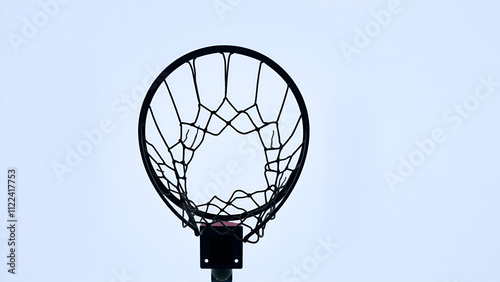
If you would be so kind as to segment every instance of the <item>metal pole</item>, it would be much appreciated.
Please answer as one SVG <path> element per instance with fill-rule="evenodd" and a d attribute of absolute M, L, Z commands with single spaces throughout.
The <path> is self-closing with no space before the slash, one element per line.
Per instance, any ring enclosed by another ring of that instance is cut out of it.
<path fill-rule="evenodd" d="M 232 282 L 232 269 L 211 269 L 212 280 L 210 281 L 215 282 Z"/>

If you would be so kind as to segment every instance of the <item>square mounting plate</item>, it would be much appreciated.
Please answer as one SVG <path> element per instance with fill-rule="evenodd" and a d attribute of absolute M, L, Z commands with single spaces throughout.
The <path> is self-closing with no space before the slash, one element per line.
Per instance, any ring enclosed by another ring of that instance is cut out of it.
<path fill-rule="evenodd" d="M 236 224 L 227 222 L 224 227 L 221 223 L 213 224 L 210 228 L 203 224 L 201 225 L 200 246 L 200 267 L 203 268 L 218 269 L 222 268 L 231 269 L 241 269 L 243 266 L 243 241 L 237 238 L 242 238 L 243 230 L 242 226 L 237 226 Z M 227 227 L 234 228 L 232 232 L 228 232 Z M 220 234 L 225 232 L 225 234 Z M 232 234 L 233 231 L 235 235 Z"/>

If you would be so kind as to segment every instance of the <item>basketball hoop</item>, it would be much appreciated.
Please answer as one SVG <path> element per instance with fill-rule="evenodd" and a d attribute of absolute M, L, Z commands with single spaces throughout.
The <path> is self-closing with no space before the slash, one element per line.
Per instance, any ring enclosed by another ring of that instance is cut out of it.
<path fill-rule="evenodd" d="M 212 281 L 232 281 L 232 268 L 242 268 L 242 242 L 255 243 L 264 235 L 264 229 L 268 221 L 274 218 L 277 212 L 289 196 L 298 179 L 304 164 L 308 147 L 309 125 L 307 110 L 299 89 L 287 73 L 276 63 L 266 56 L 246 48 L 231 46 L 213 46 L 196 50 L 181 57 L 168 66 L 153 83 L 144 100 L 139 117 L 139 142 L 141 154 L 147 173 L 157 192 L 168 207 L 182 222 L 183 227 L 190 227 L 197 236 L 201 235 L 201 268 L 212 268 Z M 223 133 L 230 131 L 242 135 L 258 136 L 265 160 L 261 165 L 262 172 L 259 177 L 263 177 L 265 185 L 257 188 L 248 183 L 247 187 L 234 187 L 229 196 L 214 195 L 208 199 L 200 199 L 193 196 L 198 188 L 191 185 L 189 180 L 200 175 L 190 175 L 190 166 L 205 143 L 213 138 L 220 138 Z"/>

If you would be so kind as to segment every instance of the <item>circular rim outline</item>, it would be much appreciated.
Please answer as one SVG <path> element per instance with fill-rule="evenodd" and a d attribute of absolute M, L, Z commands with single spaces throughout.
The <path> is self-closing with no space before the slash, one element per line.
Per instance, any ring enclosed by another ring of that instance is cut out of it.
<path fill-rule="evenodd" d="M 200 234 L 199 230 L 195 222 L 188 221 L 171 205 L 170 201 L 185 212 L 182 201 L 171 194 L 167 196 L 164 192 L 168 190 L 157 176 L 148 156 L 146 144 L 146 120 L 150 104 L 157 90 L 167 77 L 179 67 L 193 59 L 211 54 L 220 53 L 238 54 L 253 58 L 267 65 L 282 78 L 293 93 L 300 110 L 301 114 L 303 129 L 303 146 L 299 157 L 298 166 L 292 172 L 284 186 L 286 187 L 277 195 L 274 201 L 275 207 L 269 214 L 266 220 L 260 223 L 247 234 L 242 240 L 246 241 L 255 233 L 266 224 L 269 219 L 273 218 L 291 193 L 299 177 L 305 162 L 309 141 L 309 120 L 306 106 L 302 96 L 296 84 L 284 69 L 271 59 L 262 54 L 247 48 L 229 45 L 216 45 L 195 50 L 180 57 L 173 62 L 162 71 L 152 84 L 148 91 L 141 107 L 139 118 L 138 134 L 140 151 L 142 160 L 148 175 L 155 189 L 165 203 L 169 208 L 181 221 L 194 230 L 196 237 Z M 267 204 L 249 211 L 235 215 L 217 215 L 210 213 L 201 212 L 206 219 L 227 221 L 247 217 L 248 214 L 255 214 L 267 209 L 271 203 L 269 201 Z"/>

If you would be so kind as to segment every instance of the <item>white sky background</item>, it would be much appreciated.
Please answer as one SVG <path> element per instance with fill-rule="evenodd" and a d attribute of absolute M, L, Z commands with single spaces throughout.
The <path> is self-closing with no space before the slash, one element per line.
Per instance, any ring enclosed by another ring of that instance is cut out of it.
<path fill-rule="evenodd" d="M 179 56 L 202 47 L 221 44 L 239 45 L 266 54 L 283 67 L 297 83 L 308 106 L 311 126 L 310 148 L 304 172 L 288 201 L 267 227 L 265 236 L 257 245 L 244 245 L 244 269 L 234 271 L 234 281 L 499 281 L 500 243 L 499 173 L 500 72 L 499 1 L 243 1 L 231 0 L 163 1 L 71 1 L 67 3 L 45 1 L 0 1 L 0 174 L 6 177 L 9 166 L 19 168 L 17 275 L 7 274 L 7 222 L 0 220 L 0 281 L 209 281 L 209 271 L 199 269 L 198 239 L 167 209 L 154 190 L 143 167 L 138 148 L 137 129 L 142 84 L 149 88 L 154 76 Z M 112 128 L 60 180 L 51 168 L 54 161 L 64 164 L 69 151 L 86 139 L 85 133 L 107 125 Z M 0 218 L 7 218 L 6 184 L 0 191 Z M 400 178 L 392 186 L 385 180 L 388 172 Z M 407 161 L 414 169 L 398 172 L 398 166 Z M 326 250 L 320 242 L 335 243 Z M 415 142 L 429 145 L 423 150 Z M 129 98 L 136 90 L 138 99 Z M 48 2 L 58 4 L 43 8 Z"/>

